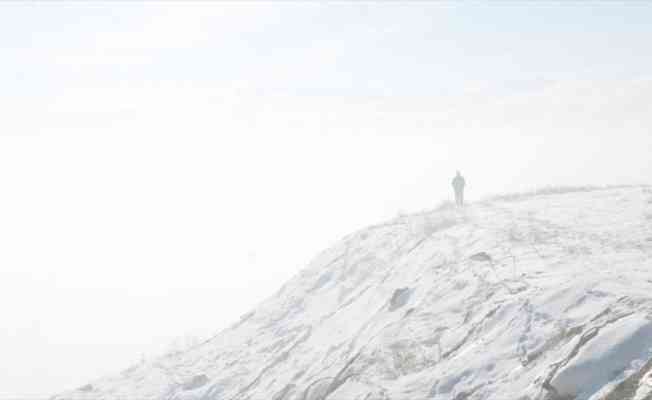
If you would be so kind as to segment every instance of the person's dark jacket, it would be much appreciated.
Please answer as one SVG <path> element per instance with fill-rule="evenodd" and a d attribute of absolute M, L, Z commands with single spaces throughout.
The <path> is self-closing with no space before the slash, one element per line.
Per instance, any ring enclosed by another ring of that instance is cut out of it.
<path fill-rule="evenodd" d="M 465 184 L 465 180 L 461 175 L 457 175 L 452 181 L 452 185 L 456 191 L 462 190 L 464 188 Z"/>

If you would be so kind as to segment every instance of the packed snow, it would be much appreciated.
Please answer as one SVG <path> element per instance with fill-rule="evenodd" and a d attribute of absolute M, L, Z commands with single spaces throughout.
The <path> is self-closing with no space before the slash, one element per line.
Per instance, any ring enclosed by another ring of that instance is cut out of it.
<path fill-rule="evenodd" d="M 354 233 L 325 251 L 274 295 L 229 328 L 183 352 L 167 354 L 69 392 L 54 396 L 54 400 L 74 399 L 257 400 L 416 400 L 508 399 L 521 400 L 652 400 L 652 190 L 648 187 L 617 188 L 562 190 L 496 198 L 459 208 L 451 207 L 405 216 Z"/>

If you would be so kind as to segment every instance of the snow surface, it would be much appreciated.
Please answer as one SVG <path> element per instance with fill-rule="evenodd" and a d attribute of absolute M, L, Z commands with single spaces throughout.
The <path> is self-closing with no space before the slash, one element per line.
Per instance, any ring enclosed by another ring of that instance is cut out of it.
<path fill-rule="evenodd" d="M 52 399 L 280 400 L 525 399 L 652 400 L 652 190 L 646 187 L 575 191 L 491 200 L 459 209 L 447 208 L 406 216 L 356 232 L 324 252 L 269 299 L 232 326 L 191 349 L 132 366 L 119 374 L 92 382 L 84 388 L 57 395 Z"/>

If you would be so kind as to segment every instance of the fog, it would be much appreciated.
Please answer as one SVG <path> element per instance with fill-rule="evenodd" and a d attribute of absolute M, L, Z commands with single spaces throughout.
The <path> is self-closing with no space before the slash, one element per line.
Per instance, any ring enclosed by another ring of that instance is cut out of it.
<path fill-rule="evenodd" d="M 453 197 L 450 181 L 457 169 L 466 176 L 468 202 L 491 194 L 521 191 L 548 185 L 627 184 L 651 182 L 652 58 L 647 48 L 652 40 L 652 4 L 488 6 L 452 3 L 176 3 L 172 2 L 110 3 L 49 2 L 0 4 L 0 69 L 2 120 L 0 132 L 0 398 L 42 398 L 168 350 L 176 337 L 208 337 L 229 325 L 275 291 L 324 248 L 346 234 L 402 213 L 427 209 Z"/>

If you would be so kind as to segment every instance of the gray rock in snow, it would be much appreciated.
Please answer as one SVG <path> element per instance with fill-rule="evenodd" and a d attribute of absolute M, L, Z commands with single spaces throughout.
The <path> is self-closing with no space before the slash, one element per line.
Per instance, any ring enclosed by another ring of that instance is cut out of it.
<path fill-rule="evenodd" d="M 90 392 L 94 390 L 93 384 L 92 386 L 90 383 L 79 388 L 78 391 L 85 392 Z"/>
<path fill-rule="evenodd" d="M 492 261 L 492 257 L 488 254 L 485 252 L 481 252 L 474 254 L 469 258 L 474 261 L 486 262 L 490 262 Z"/>
<path fill-rule="evenodd" d="M 390 300 L 390 304 L 389 311 L 394 311 L 404 306 L 409 300 L 412 292 L 410 288 L 401 288 L 395 290 L 391 299 Z"/>
<path fill-rule="evenodd" d="M 187 391 L 189 390 L 193 390 L 201 387 L 208 383 L 209 381 L 208 377 L 204 374 L 200 375 L 197 375 L 185 383 L 183 384 L 182 388 Z"/>

